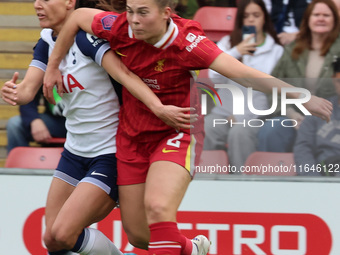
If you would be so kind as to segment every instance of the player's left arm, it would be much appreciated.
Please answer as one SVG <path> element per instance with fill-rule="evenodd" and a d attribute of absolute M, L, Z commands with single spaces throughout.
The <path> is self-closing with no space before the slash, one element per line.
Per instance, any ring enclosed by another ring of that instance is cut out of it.
<path fill-rule="evenodd" d="M 272 76 L 245 65 L 236 59 L 225 53 L 220 53 L 211 64 L 209 68 L 214 70 L 228 78 L 229 78 L 246 87 L 252 87 L 253 89 L 261 91 L 268 94 L 271 93 L 273 88 L 278 88 L 278 92 L 281 93 L 281 88 L 293 88 L 295 87 L 278 79 Z M 310 113 L 327 121 L 329 121 L 333 108 L 332 104 L 328 100 L 312 95 L 310 100 L 303 104 L 305 108 L 310 111 Z M 301 93 L 286 93 L 291 98 L 298 99 Z"/>

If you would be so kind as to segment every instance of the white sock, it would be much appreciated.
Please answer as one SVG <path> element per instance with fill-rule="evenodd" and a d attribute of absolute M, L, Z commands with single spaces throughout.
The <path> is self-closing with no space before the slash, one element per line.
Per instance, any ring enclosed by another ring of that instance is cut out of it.
<path fill-rule="evenodd" d="M 85 236 L 84 241 L 81 248 L 79 252 L 82 255 L 123 255 L 123 253 L 117 249 L 117 248 L 103 233 L 96 229 L 90 228 L 86 228 L 85 231 Z"/>
<path fill-rule="evenodd" d="M 197 245 L 193 242 L 192 243 L 192 251 L 191 255 L 198 255 L 198 249 Z"/>

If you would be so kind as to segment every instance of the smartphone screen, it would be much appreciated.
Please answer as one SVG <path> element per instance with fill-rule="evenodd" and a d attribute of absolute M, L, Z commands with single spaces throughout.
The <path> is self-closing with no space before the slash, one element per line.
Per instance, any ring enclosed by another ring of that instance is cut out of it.
<path fill-rule="evenodd" d="M 255 26 L 243 26 L 242 31 L 242 40 L 244 40 L 248 37 L 250 36 L 248 35 L 254 34 L 255 36 L 248 42 L 250 43 L 254 43 L 256 42 L 256 30 Z"/>

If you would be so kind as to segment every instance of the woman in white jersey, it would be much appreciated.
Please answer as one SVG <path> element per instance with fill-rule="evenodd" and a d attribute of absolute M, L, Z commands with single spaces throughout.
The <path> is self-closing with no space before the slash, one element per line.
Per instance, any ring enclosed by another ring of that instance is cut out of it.
<path fill-rule="evenodd" d="M 45 244 L 50 254 L 72 254 L 72 251 L 83 254 L 123 254 L 98 230 L 85 227 L 104 218 L 116 205 L 117 197 L 116 174 L 116 144 L 115 139 L 118 122 L 119 102 L 118 97 L 108 75 L 101 66 L 105 68 L 116 80 L 129 87 L 131 92 L 147 105 L 158 116 L 171 125 L 177 128 L 186 127 L 177 123 L 176 117 L 182 120 L 190 116 L 185 113 L 191 108 L 182 109 L 171 106 L 164 107 L 160 101 L 142 81 L 125 67 L 113 53 L 106 41 L 81 31 L 75 36 L 75 41 L 66 57 L 61 61 L 60 70 L 63 76 L 64 99 L 65 107 L 63 113 L 66 117 L 67 137 L 65 144 L 65 148 L 51 184 L 46 205 L 46 229 L 44 239 Z M 32 100 L 42 83 L 49 55 L 53 49 L 56 37 L 64 23 L 75 7 L 76 1 L 54 0 L 47 1 L 41 0 L 36 0 L 34 4 L 41 27 L 46 28 L 41 31 L 41 37 L 34 50 L 34 57 L 22 82 L 15 84 L 19 73 L 15 73 L 11 81 L 6 82 L 2 90 L 2 95 L 5 101 L 12 104 L 24 104 Z"/>

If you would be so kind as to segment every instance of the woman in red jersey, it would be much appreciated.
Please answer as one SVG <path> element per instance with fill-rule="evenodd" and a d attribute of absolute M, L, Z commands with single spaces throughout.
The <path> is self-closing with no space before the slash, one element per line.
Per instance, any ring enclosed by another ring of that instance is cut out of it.
<path fill-rule="evenodd" d="M 192 70 L 210 68 L 227 77 L 238 79 L 239 84 L 270 93 L 273 87 L 283 88 L 292 86 L 247 66 L 218 49 L 216 45 L 207 38 L 197 22 L 180 18 L 172 13 L 172 0 L 127 0 L 127 13 L 119 14 L 90 9 L 81 9 L 73 13 L 61 32 L 49 61 L 44 84 L 44 91 L 47 98 L 51 98 L 51 89 L 55 84 L 62 85 L 58 70 L 59 63 L 72 43 L 72 39 L 79 28 L 109 41 L 112 49 L 121 57 L 122 62 L 148 85 L 164 104 L 170 104 L 182 107 L 197 106 L 194 102 L 197 98 L 196 90 L 191 86 Z M 174 129 L 164 124 L 137 100 L 124 89 L 117 140 L 118 178 L 121 214 L 124 228 L 131 243 L 137 247 L 149 249 L 149 255 L 160 254 L 207 254 L 210 243 L 205 237 L 199 236 L 191 242 L 179 232 L 176 221 L 176 213 L 192 178 L 193 166 L 199 159 L 203 141 L 202 116 L 199 116 L 192 130 Z M 312 96 L 311 100 L 303 105 L 313 114 L 328 120 L 333 107 L 327 100 Z M 301 93 L 289 93 L 290 98 L 298 98 Z M 270 79 L 248 79 L 250 78 L 272 78 Z"/>

